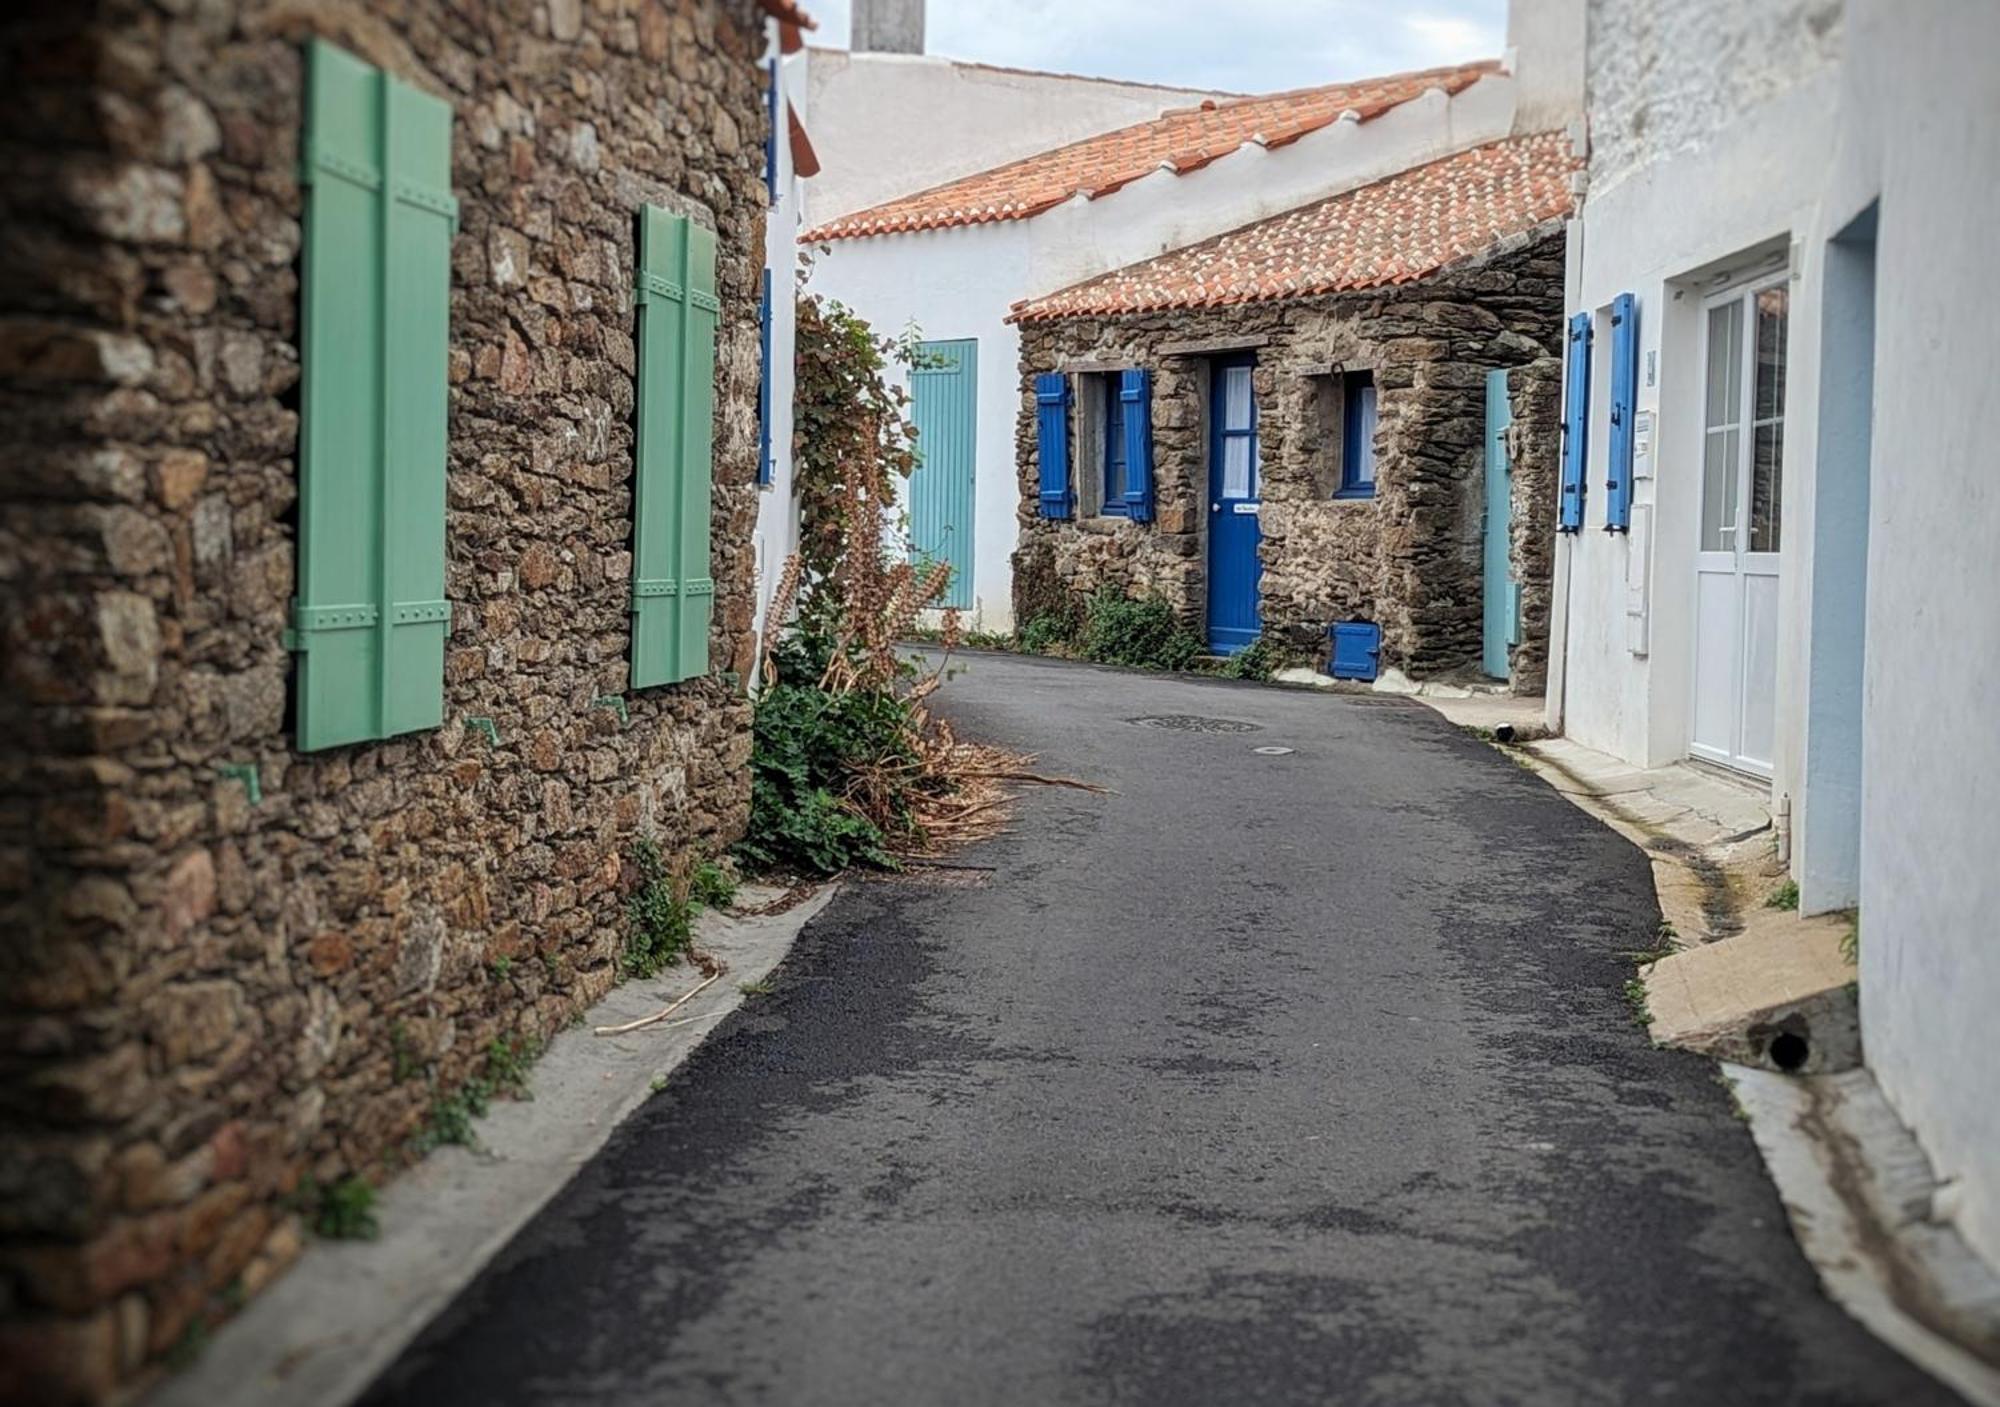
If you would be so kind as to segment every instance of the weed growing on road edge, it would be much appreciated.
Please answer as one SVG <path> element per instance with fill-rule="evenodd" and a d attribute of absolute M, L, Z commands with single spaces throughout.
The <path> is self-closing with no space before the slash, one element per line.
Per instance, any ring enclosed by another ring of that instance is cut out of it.
<path fill-rule="evenodd" d="M 1857 910 L 1851 917 L 1850 927 L 1840 940 L 1840 951 L 1843 958 L 1849 966 L 1858 968 L 1861 937 L 1860 917 Z"/>
<path fill-rule="evenodd" d="M 1765 902 L 1767 907 L 1784 911 L 1795 911 L 1799 908 L 1800 896 L 1799 886 L 1795 880 L 1787 879 L 1768 896 Z"/>
<path fill-rule="evenodd" d="M 1170 671 L 1182 669 L 1202 650 L 1202 641 L 1183 625 L 1167 603 L 1157 598 L 1128 598 L 1115 588 L 1104 587 L 1089 602 L 1079 645 L 1082 657 L 1097 663 Z"/>
<path fill-rule="evenodd" d="M 1623 988 L 1623 995 L 1636 1023 L 1642 1027 L 1650 1027 L 1653 1019 L 1648 1006 L 1646 986 L 1643 977 L 1635 976 L 1626 981 Z"/>
<path fill-rule="evenodd" d="M 1074 644 L 1078 631 L 1077 622 L 1070 617 L 1054 612 L 1044 612 L 1036 615 L 1023 626 L 1017 638 L 1018 648 L 1025 653 L 1046 655 L 1056 653 Z"/>
<path fill-rule="evenodd" d="M 767 979 L 760 979 L 755 981 L 746 981 L 739 984 L 738 989 L 740 993 L 746 996 L 758 996 L 769 995 L 773 990 L 772 983 Z"/>
<path fill-rule="evenodd" d="M 646 978 L 678 963 L 689 948 L 694 918 L 704 908 L 725 908 L 733 900 L 737 882 L 724 868 L 713 861 L 669 866 L 655 839 L 648 835 L 635 842 L 631 858 L 639 880 L 627 904 L 627 932 L 619 960 L 621 976 Z"/>
<path fill-rule="evenodd" d="M 488 1046 L 482 1070 L 450 1093 L 435 1094 L 424 1126 L 410 1139 L 405 1151 L 417 1157 L 443 1145 L 475 1147 L 479 1144 L 474 1123 L 488 1113 L 494 1096 L 522 1099 L 533 1098 L 527 1087 L 527 1072 L 544 1048 L 541 1042 L 529 1036 L 516 1041 L 496 1037 Z"/>
<path fill-rule="evenodd" d="M 350 1174 L 337 1182 L 323 1185 L 310 1177 L 302 1181 L 295 1196 L 295 1203 L 315 1234 L 325 1239 L 340 1240 L 374 1240 L 380 1233 L 374 1210 L 376 1190 L 365 1178 Z"/>
<path fill-rule="evenodd" d="M 1261 635 L 1250 646 L 1229 657 L 1215 672 L 1219 677 L 1267 682 L 1279 671 L 1308 663 L 1305 655 L 1267 635 Z"/>

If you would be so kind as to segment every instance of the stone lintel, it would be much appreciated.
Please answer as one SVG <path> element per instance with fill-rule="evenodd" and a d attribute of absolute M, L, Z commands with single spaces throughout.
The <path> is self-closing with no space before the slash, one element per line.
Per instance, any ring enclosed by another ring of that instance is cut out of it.
<path fill-rule="evenodd" d="M 1255 349 L 1267 346 L 1271 340 L 1268 335 L 1256 334 L 1191 341 L 1165 343 L 1159 347 L 1158 354 L 1163 357 L 1196 356 Z"/>

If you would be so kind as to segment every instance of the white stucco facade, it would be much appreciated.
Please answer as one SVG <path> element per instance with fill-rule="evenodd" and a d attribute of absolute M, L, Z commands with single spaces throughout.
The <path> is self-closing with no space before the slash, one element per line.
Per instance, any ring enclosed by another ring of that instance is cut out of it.
<path fill-rule="evenodd" d="M 977 339 L 979 367 L 973 578 L 976 624 L 990 631 L 1011 628 L 1011 556 L 1017 542 L 1016 422 L 1020 397 L 1019 338 L 1006 318 L 1013 304 L 1333 195 L 1433 159 L 1509 135 L 1515 128 L 1515 84 L 1505 73 L 1484 77 L 1453 96 L 1437 89 L 1368 121 L 1341 120 L 1274 149 L 1252 143 L 1186 174 L 1159 169 L 1097 199 L 1079 195 L 1031 219 L 834 241 L 813 251 L 812 288 L 853 308 L 886 336 L 914 326 L 926 340 Z M 822 219 L 815 194 L 811 221 Z"/>
<path fill-rule="evenodd" d="M 1112 80 L 1002 68 L 928 55 L 811 49 L 809 102 L 818 119 L 814 135 L 825 169 L 814 182 L 812 220 L 820 222 L 1111 129 L 1155 119 L 1166 109 L 1188 107 L 1219 94 Z"/>
<path fill-rule="evenodd" d="M 1598 313 L 1584 530 L 1559 544 L 1549 714 L 1573 739 L 1647 766 L 1688 756 L 1696 725 L 1697 547 L 1702 521 L 1706 380 L 1702 306 L 1735 279 L 1775 279 L 1789 297 L 1768 787 L 1790 821 L 1790 863 L 1805 912 L 1860 908 L 1862 1032 L 1870 1066 L 1952 1190 L 1943 1207 L 1986 1258 L 2000 1263 L 2000 1066 L 1987 1031 L 1999 998 L 2000 830 L 1982 785 L 2000 774 L 2000 736 L 1988 704 L 2000 686 L 2000 496 L 1986 431 L 2000 405 L 2000 387 L 1973 336 L 2000 312 L 1988 251 L 2000 204 L 1991 173 L 2000 170 L 2000 11 L 1980 0 L 1939 0 L 1913 11 L 1890 0 L 1590 0 L 1590 183 L 1571 236 L 1570 309 Z M 1632 533 L 1603 531 L 1607 406 L 1603 309 L 1627 291 L 1640 303 L 1637 411 L 1652 418 L 1651 455 L 1636 462 Z"/>

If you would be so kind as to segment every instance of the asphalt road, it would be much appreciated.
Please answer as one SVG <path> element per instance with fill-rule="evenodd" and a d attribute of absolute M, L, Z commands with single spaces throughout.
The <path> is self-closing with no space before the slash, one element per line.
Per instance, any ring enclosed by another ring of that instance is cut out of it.
<path fill-rule="evenodd" d="M 1041 789 L 1023 800 L 1012 832 L 961 857 L 979 869 L 851 884 L 805 931 L 773 990 L 731 1018 L 371 1391 L 367 1403 L 1198 1404 L 1915 1404 L 1955 1401 L 1821 1297 L 1743 1127 L 1705 1060 L 1652 1049 L 1620 999 L 1626 951 L 1649 944 L 1658 921 L 1644 858 L 1506 759 L 1412 704 L 981 656 L 941 696 L 964 731 L 1037 751 L 1042 768 L 1107 784 L 1112 795 Z M 1248 725 L 1242 732 L 1150 727 L 1131 720 L 1176 715 Z"/>

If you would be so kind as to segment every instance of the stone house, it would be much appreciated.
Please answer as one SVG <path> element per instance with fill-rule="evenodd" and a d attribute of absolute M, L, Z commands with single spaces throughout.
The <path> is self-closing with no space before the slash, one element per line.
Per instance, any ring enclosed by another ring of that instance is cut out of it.
<path fill-rule="evenodd" d="M 1148 113 L 1128 87 L 1069 75 L 1018 75 L 1008 83 L 1016 98 L 961 99 L 962 88 L 985 79 L 943 76 L 917 54 L 829 61 L 814 52 L 815 136 L 823 137 L 838 179 L 808 185 L 812 288 L 844 303 L 886 333 L 916 327 L 938 363 L 931 374 L 911 377 L 919 425 L 951 428 L 950 437 L 934 435 L 906 493 L 912 544 L 920 554 L 955 568 L 948 601 L 984 629 L 1006 629 L 1012 620 L 1012 559 L 1017 546 L 1013 443 L 1021 332 L 1008 318 L 1012 306 L 1390 175 L 1413 165 L 1513 134 L 1540 90 L 1495 59 L 1252 96 L 1158 91 Z M 860 209 L 844 208 L 860 191 L 875 196 L 904 169 L 900 162 L 908 100 L 942 102 L 945 110 L 926 113 L 911 182 Z M 872 0 L 875 7 L 901 11 L 901 0 Z M 874 170 L 867 180 L 852 174 L 857 161 Z M 897 161 L 875 159 L 893 146 Z"/>
<path fill-rule="evenodd" d="M 529 0 L 508 4 L 106 3 L 16 7 L 0 25 L 0 62 L 15 105 L 1 135 L 6 319 L 0 322 L 0 577 L 5 584 L 0 841 L 0 1399 L 48 1404 L 109 1398 L 284 1266 L 302 1235 L 287 1202 L 301 1184 L 393 1170 L 434 1103 L 480 1073 L 491 1046 L 544 1039 L 615 983 L 634 844 L 651 835 L 669 855 L 724 848 L 745 823 L 758 460 L 759 353 L 773 57 L 806 19 L 786 0 Z"/>
<path fill-rule="evenodd" d="M 1563 135 L 1507 137 L 1016 306 L 1021 348 L 1017 453 L 1020 543 L 1013 564 L 1015 618 L 1077 613 L 1099 589 L 1163 598 L 1220 653 L 1234 653 L 1266 633 L 1327 663 L 1332 626 L 1343 624 L 1341 674 L 1365 678 L 1392 667 L 1413 676 L 1484 673 L 1536 692 L 1543 677 L 1559 434 L 1565 218 L 1573 163 Z"/>

